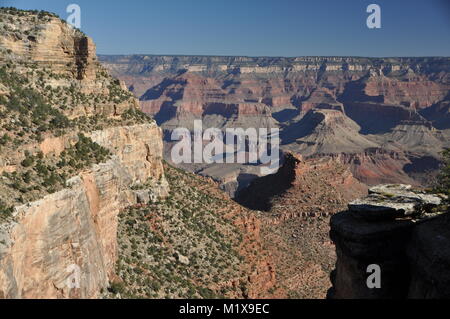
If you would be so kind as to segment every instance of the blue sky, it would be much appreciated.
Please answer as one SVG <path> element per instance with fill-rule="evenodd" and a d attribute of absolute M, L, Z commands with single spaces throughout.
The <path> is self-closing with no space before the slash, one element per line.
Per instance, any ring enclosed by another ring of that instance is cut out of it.
<path fill-rule="evenodd" d="M 129 0 L 125 1 L 105 0 L 0 0 L 0 6 L 13 6 L 24 9 L 41 9 L 57 13 L 63 18 L 67 18 L 66 8 L 71 2 L 81 6 L 82 30 L 93 38 L 100 54 L 169 54 L 214 55 L 279 56 L 435 56 L 450 56 L 450 0 L 268 0 Z M 366 7 L 372 3 L 380 4 L 382 12 L 382 29 L 368 29 L 366 25 Z"/>

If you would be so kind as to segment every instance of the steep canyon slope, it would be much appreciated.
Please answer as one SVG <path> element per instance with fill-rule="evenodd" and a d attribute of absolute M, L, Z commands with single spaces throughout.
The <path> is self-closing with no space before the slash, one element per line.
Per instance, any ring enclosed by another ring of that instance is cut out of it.
<path fill-rule="evenodd" d="M 291 298 L 325 298 L 329 284 L 329 274 L 332 270 L 335 259 L 334 247 L 329 240 L 329 223 L 330 217 L 344 209 L 349 201 L 365 196 L 367 192 L 367 187 L 353 177 L 348 167 L 330 158 L 322 158 L 318 160 L 306 160 L 299 155 L 287 154 L 283 165 L 276 174 L 266 176 L 255 180 L 246 188 L 238 194 L 236 200 L 244 206 L 263 211 L 263 222 L 262 235 L 266 246 L 272 253 L 277 271 L 277 286 Z"/>
<path fill-rule="evenodd" d="M 95 46 L 91 39 L 50 13 L 1 8 L 0 13 L 0 79 L 2 90 L 0 97 L 1 126 L 0 183 L 0 298 L 99 298 L 101 290 L 108 288 L 117 256 L 117 215 L 124 208 L 136 202 L 136 195 L 130 186 L 146 182 L 155 184 L 152 190 L 156 197 L 168 192 L 161 160 L 162 154 L 161 131 L 154 121 L 140 112 L 136 99 L 102 68 L 95 55 Z M 68 284 L 72 278 L 74 286 Z"/>
<path fill-rule="evenodd" d="M 265 297 L 274 284 L 275 278 L 271 257 L 261 245 L 258 215 L 235 204 L 212 184 L 190 175 L 196 194 L 183 187 L 183 175 L 164 165 L 162 131 L 153 120 L 139 110 L 139 103 L 120 81 L 112 77 L 98 62 L 93 41 L 83 33 L 69 26 L 55 15 L 44 11 L 24 11 L 11 8 L 0 8 L 0 291 L 0 298 L 39 298 L 160 297 L 167 296 L 178 297 L 185 293 L 199 297 L 222 295 L 233 297 Z M 205 246 L 190 247 L 204 241 L 210 243 L 220 236 L 224 237 L 207 254 Z M 174 217 L 183 217 L 186 233 L 180 231 L 172 223 Z M 217 269 L 227 270 L 232 279 L 226 282 L 217 279 Z M 198 206 L 196 212 L 184 208 L 189 197 Z M 217 192 L 214 197 L 207 197 L 198 185 Z M 174 268 L 180 271 L 177 276 L 164 277 Z M 161 229 L 170 234 L 169 238 L 161 237 Z M 153 260 L 166 258 L 155 266 Z M 161 245 L 156 251 L 151 242 Z M 167 283 L 177 284 L 177 291 Z M 197 270 L 200 264 L 206 274 Z"/>

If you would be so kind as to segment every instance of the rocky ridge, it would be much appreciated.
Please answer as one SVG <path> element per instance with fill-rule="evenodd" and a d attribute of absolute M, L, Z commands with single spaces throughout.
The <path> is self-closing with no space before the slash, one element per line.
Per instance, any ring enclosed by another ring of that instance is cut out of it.
<path fill-rule="evenodd" d="M 255 209 L 261 210 L 263 218 L 262 236 L 265 244 L 273 256 L 278 276 L 277 283 L 279 293 L 284 292 L 289 298 L 325 298 L 331 270 L 335 261 L 334 248 L 329 239 L 329 217 L 342 210 L 346 205 L 350 201 L 367 194 L 367 187 L 355 179 L 347 167 L 332 159 L 323 158 L 316 160 L 308 160 L 298 155 L 288 154 L 283 165 L 277 173 L 256 179 L 250 183 L 249 187 L 240 192 L 236 200 L 243 205 Z"/>

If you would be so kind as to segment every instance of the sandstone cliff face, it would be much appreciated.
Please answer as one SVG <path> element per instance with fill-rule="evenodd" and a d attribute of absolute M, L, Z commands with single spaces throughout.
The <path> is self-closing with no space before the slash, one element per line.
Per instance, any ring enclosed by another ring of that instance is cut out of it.
<path fill-rule="evenodd" d="M 94 43 L 90 38 L 50 13 L 0 8 L 0 109 L 2 113 L 0 131 L 2 138 L 0 158 L 0 238 L 0 298 L 96 298 L 109 286 L 117 256 L 117 243 L 118 213 L 126 207 L 144 200 L 150 201 L 167 195 L 168 189 L 162 164 L 162 132 L 152 120 L 137 111 L 137 101 L 118 80 L 113 79 L 97 62 Z M 72 161 L 69 165 L 63 159 L 72 151 Z M 141 184 L 147 185 L 146 192 L 137 190 Z"/>
<path fill-rule="evenodd" d="M 93 141 L 113 151 L 119 158 L 119 159 L 130 171 L 129 173 L 137 184 L 144 183 L 150 178 L 163 183 L 164 179 L 164 172 L 162 164 L 162 150 L 163 146 L 161 129 L 155 124 L 147 124 L 128 127 L 111 128 L 99 131 L 95 131 L 89 134 Z"/>
<path fill-rule="evenodd" d="M 36 13 L 29 11 L 18 12 L 5 9 L 0 12 L 0 31 L 3 35 L 0 39 L 0 65 L 14 66 L 14 73 L 25 76 L 30 88 L 40 91 L 51 105 L 55 105 L 62 109 L 63 113 L 71 119 L 85 116 L 102 115 L 109 118 L 118 117 L 131 107 L 136 108 L 139 104 L 119 81 L 111 77 L 99 63 L 96 54 L 96 47 L 92 39 L 80 31 L 70 26 L 64 21 L 50 13 Z"/>
<path fill-rule="evenodd" d="M 63 21 L 51 15 L 39 16 L 31 14 L 20 17 L 12 17 L 4 22 L 4 28 L 12 31 L 7 31 L 0 40 L 0 48 L 9 49 L 10 55 L 18 62 L 27 62 L 32 61 L 42 66 L 49 67 L 59 74 L 68 75 L 77 79 L 77 80 L 94 79 L 96 74 L 95 65 L 97 58 L 95 52 L 95 45 L 91 39 L 79 31 L 69 26 Z"/>
<path fill-rule="evenodd" d="M 383 185 L 370 189 L 370 196 L 365 199 L 355 201 L 349 204 L 349 211 L 337 214 L 331 218 L 331 237 L 336 245 L 337 260 L 336 267 L 331 276 L 333 286 L 329 292 L 329 297 L 339 299 L 346 298 L 367 299 L 446 298 L 450 296 L 448 286 L 449 282 L 448 273 L 449 256 L 448 245 L 448 216 L 442 211 L 432 209 L 441 203 L 440 197 L 411 190 L 409 185 Z M 377 288 L 368 288 L 367 281 L 369 274 L 366 267 L 374 264 L 380 267 L 381 286 Z"/>
<path fill-rule="evenodd" d="M 114 267 L 117 254 L 117 214 L 124 208 L 137 202 L 136 194 L 129 187 L 133 185 L 143 183 L 150 179 L 155 181 L 154 191 L 156 196 L 165 196 L 167 192 L 167 184 L 165 180 L 161 161 L 162 151 L 162 142 L 160 129 L 154 124 L 130 127 L 119 127 L 91 133 L 93 140 L 109 149 L 116 154 L 112 159 L 105 163 L 99 164 L 69 180 L 66 189 L 46 197 L 41 200 L 15 208 L 15 221 L 1 225 L 0 266 L 0 296 L 7 298 L 99 298 L 100 291 L 108 287 L 110 278 L 114 273 Z M 73 265 L 79 266 L 80 282 L 80 289 L 70 289 L 68 282 L 74 271 Z"/>

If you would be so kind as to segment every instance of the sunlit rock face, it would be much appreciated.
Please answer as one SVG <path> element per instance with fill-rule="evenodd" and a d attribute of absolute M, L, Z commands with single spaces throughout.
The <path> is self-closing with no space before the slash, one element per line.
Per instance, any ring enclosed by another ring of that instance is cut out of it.
<path fill-rule="evenodd" d="M 17 190 L 11 188 L 4 174 L 1 179 L 0 258 L 0 298 L 97 298 L 110 284 L 117 255 L 117 241 L 118 213 L 125 208 L 138 202 L 140 198 L 132 186 L 144 184 L 148 185 L 148 198 L 153 199 L 165 197 L 169 191 L 162 164 L 163 146 L 161 129 L 149 118 L 124 117 L 124 113 L 133 114 L 138 110 L 138 102 L 118 80 L 112 78 L 98 62 L 93 41 L 81 32 L 70 27 L 63 21 L 51 14 L 5 9 L 1 8 L 0 13 L 2 27 L 0 33 L 0 66 L 2 72 L 0 89 L 2 120 L 17 123 L 18 111 L 10 108 L 12 100 L 25 90 L 23 98 L 31 98 L 30 107 L 47 110 L 51 114 L 57 114 L 70 128 L 51 129 L 41 120 L 41 134 L 38 139 L 32 136 L 38 130 L 29 122 L 37 120 L 22 110 L 20 130 L 5 129 L 2 122 L 0 135 L 16 138 L 17 144 L 3 142 L 0 154 L 0 172 L 9 176 L 21 176 L 34 168 L 23 164 L 24 159 L 31 156 L 44 165 L 58 161 L 64 152 L 74 148 L 82 135 L 95 146 L 109 152 L 109 157 L 78 169 L 73 168 L 64 178 L 61 186 L 56 190 L 43 191 L 43 184 L 33 175 L 29 176 L 25 186 L 35 186 L 25 193 L 41 191 L 43 195 L 30 200 L 15 196 Z M 55 177 L 63 171 L 62 165 L 51 168 Z M 5 216 L 4 203 L 11 207 L 11 213 Z M 83 157 L 90 157 L 94 152 L 91 148 Z M 8 78 L 8 73 L 17 76 L 16 80 Z M 75 275 L 80 276 L 72 283 Z"/>
<path fill-rule="evenodd" d="M 282 149 L 310 157 L 333 156 L 349 166 L 356 178 L 369 185 L 384 183 L 428 184 L 437 168 L 442 148 L 450 146 L 450 126 L 448 110 L 450 83 L 450 58 L 381 58 L 322 57 L 274 58 L 186 56 L 131 56 L 100 56 L 101 63 L 115 75 L 122 79 L 140 100 L 141 107 L 145 112 L 152 114 L 165 131 L 170 133 L 176 127 L 192 128 L 193 119 L 202 119 L 205 127 L 278 127 L 281 131 Z M 199 168 L 187 167 L 192 170 L 201 171 L 219 181 L 228 181 L 222 185 L 232 193 L 248 184 L 246 176 L 253 174 L 247 166 L 240 166 L 244 173 L 232 172 L 236 177 L 234 181 L 229 180 L 230 172 L 214 165 Z"/>
<path fill-rule="evenodd" d="M 112 150 L 115 154 L 111 160 L 97 165 L 75 177 L 67 181 L 67 188 L 37 201 L 15 208 L 15 222 L 1 225 L 0 232 L 5 244 L 0 245 L 0 290 L 3 298 L 95 298 L 100 296 L 100 291 L 107 288 L 114 273 L 117 250 L 117 215 L 124 208 L 139 202 L 138 194 L 129 187 L 151 180 L 155 183 L 150 197 L 155 198 L 167 197 L 168 189 L 161 161 L 162 155 L 162 139 L 161 130 L 154 124 L 129 127 L 119 127 L 91 133 L 93 140 Z M 73 265 L 80 267 L 81 278 L 80 289 L 71 289 L 67 283 L 70 277 Z"/>

